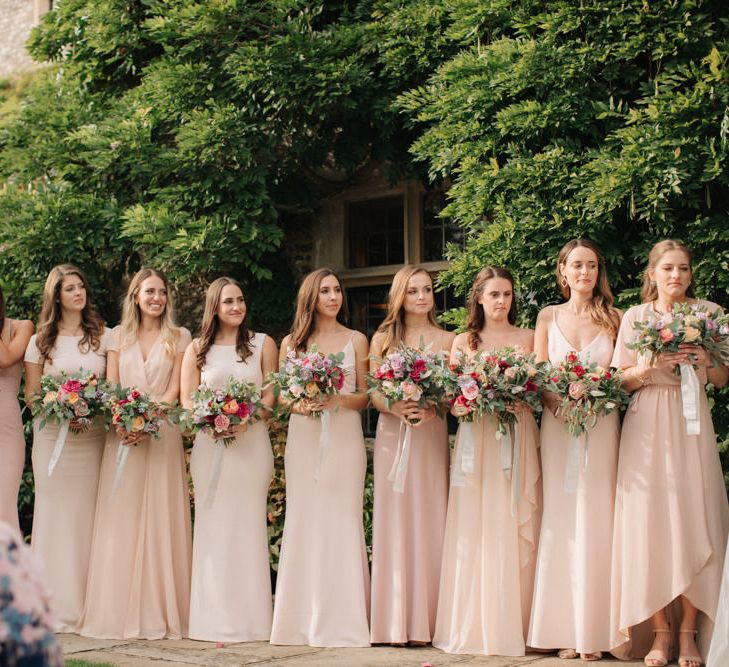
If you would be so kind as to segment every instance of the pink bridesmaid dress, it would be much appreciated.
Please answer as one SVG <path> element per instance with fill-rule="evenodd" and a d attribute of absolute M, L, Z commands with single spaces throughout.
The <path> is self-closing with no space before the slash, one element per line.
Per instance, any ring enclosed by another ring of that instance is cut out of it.
<path fill-rule="evenodd" d="M 602 417 L 579 443 L 579 457 L 576 470 L 568 470 L 568 454 L 571 438 L 563 422 L 544 410 L 541 426 L 541 450 L 543 489 L 543 512 L 539 543 L 532 610 L 527 644 L 533 648 L 550 649 L 573 648 L 579 653 L 593 653 L 609 650 L 614 644 L 615 634 L 611 633 L 609 624 L 612 534 L 619 435 L 619 415 L 615 413 Z M 556 307 L 548 333 L 549 362 L 560 363 L 570 351 L 575 351 L 583 364 L 594 362 L 605 368 L 609 367 L 614 345 L 606 332 L 601 332 L 581 351 L 575 350 L 559 327 Z M 577 475 L 576 489 L 572 490 L 567 483 L 569 475 Z"/>
<path fill-rule="evenodd" d="M 227 642 L 268 641 L 271 630 L 272 602 L 267 519 L 267 497 L 273 470 L 273 456 L 266 423 L 258 421 L 236 436 L 234 443 L 224 449 L 219 479 L 213 502 L 208 504 L 208 495 L 216 448 L 224 446 L 202 432 L 197 435 L 191 458 L 191 470 L 195 491 L 195 513 L 189 635 L 192 639 Z M 257 332 L 252 339 L 252 355 L 241 363 L 234 345 L 212 345 L 207 354 L 200 381 L 212 388 L 223 387 L 230 376 L 262 386 L 261 357 L 265 335 Z"/>
<path fill-rule="evenodd" d="M 519 463 L 507 474 L 501 466 L 501 443 L 496 438 L 496 428 L 492 419 L 486 416 L 474 423 L 474 473 L 464 473 L 464 485 L 450 488 L 436 627 L 432 645 L 449 653 L 523 656 L 531 606 L 538 533 L 541 494 L 537 425 L 531 413 L 519 416 L 516 444 Z M 456 446 L 459 452 L 462 430 L 460 426 Z"/>
<path fill-rule="evenodd" d="M 119 438 L 113 429 L 108 432 L 103 454 L 85 605 L 80 625 L 80 634 L 91 637 L 114 639 L 142 639 L 181 638 L 187 634 L 191 557 L 191 532 L 189 499 L 182 438 L 178 427 L 164 422 L 158 439 L 146 439 L 130 449 L 125 467 L 115 495 L 112 495 Z M 175 358 L 166 351 L 160 335 L 145 360 L 138 342 L 125 346 L 120 345 L 121 328 L 116 326 L 110 337 L 108 348 L 119 353 L 119 375 L 121 387 L 138 389 L 149 394 L 153 400 L 159 400 L 166 392 L 171 379 Z M 180 354 L 192 340 L 187 329 L 180 329 L 176 352 Z"/>
<path fill-rule="evenodd" d="M 448 472 L 449 452 L 447 426 L 444 418 L 437 418 L 412 430 L 412 440 L 404 492 L 397 493 L 387 478 L 395 458 L 401 433 L 401 421 L 392 414 L 380 413 L 374 449 L 374 488 L 371 611 L 371 643 L 430 642 L 434 631 L 448 492 Z"/>
<path fill-rule="evenodd" d="M 321 419 L 293 414 L 290 419 L 285 456 L 286 490 L 286 515 L 277 581 L 271 644 L 329 647 L 361 647 L 369 645 L 369 576 L 363 526 L 363 493 L 366 468 L 366 455 L 359 411 L 341 408 L 331 414 L 330 443 L 317 475 L 321 427 Z M 342 392 L 355 392 L 355 353 L 351 339 L 344 348 L 344 367 L 348 370 Z"/>
<path fill-rule="evenodd" d="M 35 486 L 35 499 L 31 546 L 41 564 L 51 599 L 51 608 L 56 618 L 56 632 L 76 632 L 86 596 L 86 588 L 101 461 L 105 438 L 104 426 L 99 424 L 81 433 L 69 432 L 63 451 L 52 475 L 48 477 L 48 465 L 59 429 L 59 424 L 49 422 L 41 429 L 37 419 L 34 423 L 32 458 Z M 105 376 L 108 333 L 106 329 L 98 350 L 80 351 L 78 345 L 82 336 L 58 336 L 50 360 L 45 360 L 42 373 L 60 377 L 61 371 L 71 374 L 81 370 L 95 372 L 100 378 Z M 35 335 L 30 340 L 25 356 L 25 362 L 41 363 Z"/>
<path fill-rule="evenodd" d="M 22 360 L 6 368 L 0 369 L 0 520 L 10 524 L 18 534 L 20 531 L 17 508 L 17 500 L 25 459 L 25 444 L 18 393 L 22 372 Z M 12 338 L 13 321 L 6 318 L 6 327 L 8 327 L 8 341 Z"/>
<path fill-rule="evenodd" d="M 617 481 L 611 615 L 613 629 L 618 635 L 614 653 L 620 657 L 644 657 L 652 642 L 650 617 L 682 594 L 701 612 L 698 618 L 698 644 L 703 656 L 707 655 L 717 607 L 729 524 L 729 508 L 709 405 L 704 391 L 699 392 L 700 434 L 687 436 L 683 413 L 680 377 L 667 369 L 654 370 L 652 382 L 637 390 L 623 423 Z M 651 302 L 629 308 L 623 319 L 613 360 L 615 367 L 647 365 L 650 360 L 625 346 L 634 339 L 634 323 L 659 317 Z M 706 383 L 706 370 L 698 369 L 701 387 Z M 714 303 L 699 301 L 711 310 L 720 308 Z"/>

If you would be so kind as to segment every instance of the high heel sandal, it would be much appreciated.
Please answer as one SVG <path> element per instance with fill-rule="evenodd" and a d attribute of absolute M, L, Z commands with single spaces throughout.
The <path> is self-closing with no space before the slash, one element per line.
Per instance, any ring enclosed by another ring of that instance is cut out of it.
<path fill-rule="evenodd" d="M 670 641 L 666 653 L 659 649 L 653 649 L 644 657 L 644 664 L 648 667 L 664 667 L 667 665 L 670 658 L 671 650 Z M 672 631 L 668 628 L 660 628 L 652 630 L 654 635 L 666 633 L 670 635 Z"/>
<path fill-rule="evenodd" d="M 585 662 L 598 661 L 602 659 L 602 652 L 596 651 L 597 652 L 581 653 L 580 655 L 580 659 Z"/>
<path fill-rule="evenodd" d="M 560 659 L 575 659 L 579 656 L 575 649 L 569 648 L 565 648 L 559 650 L 557 654 Z"/>
<path fill-rule="evenodd" d="M 679 667 L 687 667 L 689 663 L 696 663 L 701 666 L 705 664 L 703 660 L 700 656 L 679 655 L 678 662 Z M 695 636 L 697 634 L 697 630 L 686 630 L 680 629 L 678 633 L 690 633 Z"/>

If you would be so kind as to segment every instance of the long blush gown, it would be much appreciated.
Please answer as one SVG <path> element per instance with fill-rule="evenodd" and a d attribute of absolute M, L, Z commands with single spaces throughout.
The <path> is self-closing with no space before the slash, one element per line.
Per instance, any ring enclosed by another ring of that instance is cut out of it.
<path fill-rule="evenodd" d="M 115 495 L 112 497 L 119 437 L 112 428 L 107 435 L 102 462 L 85 606 L 80 625 L 80 634 L 91 637 L 116 639 L 133 638 L 145 639 L 178 638 L 187 635 L 191 557 L 191 531 L 189 497 L 182 440 L 179 428 L 164 421 L 158 439 L 146 439 L 130 449 L 125 467 Z M 116 326 L 110 337 L 108 349 L 119 352 L 119 374 L 122 387 L 139 389 L 158 401 L 165 393 L 172 376 L 174 356 L 167 353 L 160 335 L 144 360 L 138 341 L 128 347 L 120 344 L 121 328 Z M 180 329 L 176 353 L 184 352 L 191 339 L 187 329 Z"/>
<path fill-rule="evenodd" d="M 363 493 L 366 468 L 366 455 L 359 411 L 341 408 L 331 413 L 330 445 L 316 476 L 322 424 L 320 419 L 293 414 L 290 419 L 285 457 L 286 489 L 286 515 L 278 573 L 271 643 L 276 644 L 326 647 L 369 646 L 368 610 L 369 604 L 369 576 L 363 526 Z M 343 366 L 348 370 L 342 392 L 347 393 L 356 390 L 354 349 L 350 338 L 345 348 Z"/>
<path fill-rule="evenodd" d="M 724 667 L 729 664 L 729 544 L 728 542 L 724 563 L 724 567 L 714 630 L 709 653 L 706 661 L 707 667 Z"/>
<path fill-rule="evenodd" d="M 448 472 L 449 452 L 447 426 L 444 418 L 437 418 L 412 430 L 412 440 L 404 492 L 397 493 L 387 478 L 396 456 L 402 421 L 390 414 L 382 412 L 379 416 L 374 449 L 374 487 L 371 634 L 371 643 L 405 643 L 409 641 L 430 642 L 434 630 L 448 492 Z"/>
<path fill-rule="evenodd" d="M 208 503 L 208 494 L 216 448 L 224 446 L 203 433 L 197 434 L 191 458 L 191 470 L 195 491 L 195 513 L 189 635 L 192 639 L 227 642 L 268 641 L 271 629 L 272 601 L 267 523 L 267 496 L 273 472 L 273 456 L 266 423 L 260 420 L 236 436 L 234 443 L 224 449 L 219 481 L 212 505 Z M 262 386 L 261 356 L 265 335 L 257 332 L 252 339 L 252 356 L 241 362 L 233 345 L 213 345 L 208 352 L 201 376 L 201 382 L 211 387 L 223 387 L 230 376 Z"/>
<path fill-rule="evenodd" d="M 653 370 L 653 382 L 636 391 L 623 423 L 617 482 L 611 616 L 614 631 L 619 633 L 614 653 L 620 657 L 642 658 L 651 646 L 650 617 L 682 594 L 701 612 L 698 618 L 698 644 L 703 656 L 707 656 L 718 601 L 729 522 L 729 508 L 710 410 L 703 387 L 706 382 L 706 370 L 698 369 L 700 434 L 687 436 L 679 376 L 669 369 Z M 625 346 L 634 339 L 634 322 L 658 318 L 651 302 L 630 308 L 624 315 L 612 364 L 618 367 L 649 364 L 649 360 Z M 719 309 L 715 303 L 699 301 L 711 310 Z M 678 627 L 677 619 L 671 618 L 674 629 Z"/>
<path fill-rule="evenodd" d="M 615 413 L 602 417 L 588 433 L 588 439 L 580 438 L 577 468 L 568 470 L 568 453 L 572 439 L 563 423 L 545 409 L 541 425 L 541 445 L 543 492 L 543 510 L 529 632 L 527 643 L 531 647 L 545 649 L 573 648 L 581 654 L 609 650 L 615 643 L 609 624 L 612 532 L 619 436 L 619 415 Z M 583 364 L 594 362 L 605 368 L 609 368 L 613 347 L 609 335 L 602 331 L 581 351 L 575 350 L 560 329 L 555 308 L 554 317 L 549 326 L 548 339 L 549 361 L 556 364 L 562 362 L 569 352 L 575 351 Z M 566 480 L 570 474 L 577 474 L 576 490 L 571 490 Z"/>
<path fill-rule="evenodd" d="M 76 632 L 84 603 L 101 461 L 106 433 L 102 425 L 93 426 L 83 433 L 76 434 L 69 431 L 63 451 L 50 478 L 47 469 L 59 429 L 59 424 L 48 422 L 43 429 L 35 420 L 32 459 L 35 484 L 35 502 L 31 544 L 32 550 L 40 561 L 51 599 L 51 608 L 56 619 L 56 632 Z M 42 372 L 59 378 L 62 370 L 71 375 L 81 370 L 95 372 L 99 378 L 105 377 L 106 361 L 106 349 L 109 333 L 106 329 L 97 350 L 81 351 L 78 346 L 82 336 L 58 336 L 50 360 L 45 360 Z M 25 356 L 25 362 L 41 363 L 35 335 L 30 340 Z"/>
<path fill-rule="evenodd" d="M 508 474 L 501 467 L 501 442 L 496 439 L 496 426 L 491 418 L 485 417 L 474 423 L 474 472 L 465 474 L 464 486 L 451 486 L 449 499 L 434 646 L 450 653 L 522 656 L 525 652 L 525 641 L 531 606 L 539 524 L 539 512 L 541 497 L 537 425 L 531 413 L 520 416 L 516 429 L 519 465 Z M 456 447 L 458 452 L 463 426 L 458 432 Z"/>
<path fill-rule="evenodd" d="M 0 520 L 9 524 L 16 532 L 20 532 L 17 508 L 17 500 L 25 459 L 25 446 L 20 407 L 17 397 L 22 373 L 22 362 L 20 359 L 17 363 L 0 370 Z M 11 340 L 14 322 L 6 318 L 8 333 L 7 340 Z"/>

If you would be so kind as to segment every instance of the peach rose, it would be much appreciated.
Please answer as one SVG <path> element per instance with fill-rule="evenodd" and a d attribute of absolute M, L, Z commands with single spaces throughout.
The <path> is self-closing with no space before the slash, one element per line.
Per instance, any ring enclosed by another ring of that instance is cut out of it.
<path fill-rule="evenodd" d="M 586 392 L 586 386 L 581 382 L 572 382 L 569 386 L 568 392 L 571 399 L 578 400 L 584 396 Z"/>

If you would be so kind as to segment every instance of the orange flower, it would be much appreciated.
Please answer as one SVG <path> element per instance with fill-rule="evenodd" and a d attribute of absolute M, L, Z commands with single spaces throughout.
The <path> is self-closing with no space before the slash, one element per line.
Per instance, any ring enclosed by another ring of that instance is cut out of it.
<path fill-rule="evenodd" d="M 223 404 L 222 410 L 224 414 L 237 414 L 238 408 L 238 403 L 233 399 Z"/>
<path fill-rule="evenodd" d="M 67 399 L 70 404 L 75 404 L 79 399 L 79 394 L 75 392 L 72 392 L 68 394 L 68 398 Z"/>
<path fill-rule="evenodd" d="M 137 415 L 132 421 L 132 432 L 137 432 L 143 430 L 145 425 L 145 421 L 143 417 Z"/>

